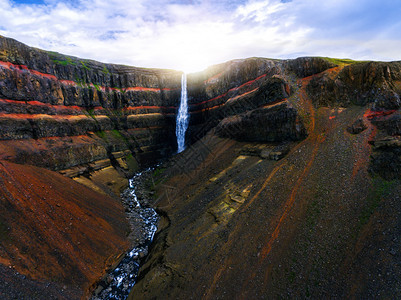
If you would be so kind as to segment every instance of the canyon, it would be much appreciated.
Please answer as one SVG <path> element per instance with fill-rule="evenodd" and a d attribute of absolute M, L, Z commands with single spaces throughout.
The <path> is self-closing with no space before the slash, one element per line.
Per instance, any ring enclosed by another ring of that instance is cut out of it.
<path fill-rule="evenodd" d="M 149 204 L 161 215 L 158 231 L 140 270 L 138 280 L 131 292 L 129 299 L 223 299 L 352 297 L 357 298 L 389 298 L 401 296 L 401 235 L 400 181 L 401 177 L 401 62 L 365 62 L 319 57 L 306 57 L 288 60 L 257 58 L 234 60 L 210 67 L 199 73 L 187 74 L 189 125 L 186 137 L 186 150 L 178 154 L 175 132 L 176 117 L 180 103 L 182 71 L 151 69 L 101 63 L 33 48 L 0 35 L 0 279 L 3 283 L 0 292 L 3 298 L 41 299 L 44 294 L 60 299 L 88 298 L 98 283 L 136 242 L 119 196 L 133 175 L 147 167 L 159 164 L 145 187 L 153 195 Z"/>

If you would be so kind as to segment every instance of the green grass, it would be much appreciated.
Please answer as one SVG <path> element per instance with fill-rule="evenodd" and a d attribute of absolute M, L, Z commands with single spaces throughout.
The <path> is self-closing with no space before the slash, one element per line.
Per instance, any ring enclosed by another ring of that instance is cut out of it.
<path fill-rule="evenodd" d="M 357 61 L 350 59 L 342 59 L 334 58 L 324 57 L 320 57 L 323 59 L 337 65 L 352 64 L 365 62 L 367 61 Z"/>
<path fill-rule="evenodd" d="M 90 117 L 95 118 L 94 111 L 94 109 L 92 108 L 86 110 L 87 113 Z"/>
<path fill-rule="evenodd" d="M 71 65 L 75 66 L 76 64 L 72 59 L 71 57 L 62 55 L 56 52 L 53 52 L 49 51 L 48 54 L 50 59 L 56 64 L 65 66 L 70 65 Z"/>

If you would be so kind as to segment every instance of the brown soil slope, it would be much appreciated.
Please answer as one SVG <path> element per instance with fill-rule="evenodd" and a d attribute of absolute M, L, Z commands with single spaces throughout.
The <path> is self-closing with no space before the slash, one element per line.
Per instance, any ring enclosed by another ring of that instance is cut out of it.
<path fill-rule="evenodd" d="M 305 78 L 297 83 L 298 88 L 289 101 L 302 116 L 309 135 L 304 141 L 290 143 L 291 151 L 279 162 L 252 155 L 251 148 L 273 149 L 276 145 L 254 144 L 219 138 L 211 132 L 169 163 L 157 186 L 159 198 L 155 202 L 165 217 L 148 260 L 142 269 L 139 280 L 130 295 L 132 299 L 243 299 L 356 297 L 361 298 L 401 298 L 400 233 L 401 228 L 400 185 L 398 180 L 388 181 L 368 173 L 373 140 L 378 134 L 376 127 L 367 120 L 372 117 L 368 107 L 350 105 L 346 107 L 316 107 L 307 96 L 306 87 L 312 78 Z M 351 134 L 347 128 L 361 118 L 368 128 L 358 134 Z M 328 76 L 335 76 L 342 68 L 330 70 Z"/>
<path fill-rule="evenodd" d="M 19 165 L 0 160 L 0 263 L 14 271 L 6 272 L 4 268 L 0 269 L 0 280 L 9 285 L 7 291 L 1 291 L 4 297 L 12 296 L 15 290 L 15 298 L 43 299 L 44 295 L 55 297 L 80 298 L 104 273 L 107 268 L 117 260 L 118 256 L 129 247 L 126 235 L 129 229 L 121 203 L 109 197 L 97 193 L 57 173 L 37 167 Z M 11 274 L 16 271 L 38 282 L 34 283 Z M 58 285 L 65 288 L 67 292 L 54 288 Z M 45 282 L 42 286 L 39 282 Z"/>

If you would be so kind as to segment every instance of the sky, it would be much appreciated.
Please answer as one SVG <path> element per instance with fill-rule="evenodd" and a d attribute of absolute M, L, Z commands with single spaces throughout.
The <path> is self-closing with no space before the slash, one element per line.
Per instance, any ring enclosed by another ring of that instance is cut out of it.
<path fill-rule="evenodd" d="M 229 60 L 249 57 L 292 58 L 303 56 L 324 56 L 362 60 L 401 60 L 401 0 L 214 0 L 69 0 L 65 1 L 53 0 L 0 0 L 0 35 L 13 38 L 30 46 L 88 59 L 92 59 L 108 63 L 116 63 L 142 67 L 168 68 L 188 72 L 200 71 L 210 65 L 224 62 Z"/>

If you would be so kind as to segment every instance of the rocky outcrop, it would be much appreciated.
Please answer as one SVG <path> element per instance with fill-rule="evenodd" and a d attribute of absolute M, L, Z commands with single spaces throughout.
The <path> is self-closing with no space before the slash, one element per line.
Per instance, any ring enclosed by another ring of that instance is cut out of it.
<path fill-rule="evenodd" d="M 347 131 L 352 134 L 358 134 L 362 132 L 368 128 L 368 126 L 365 121 L 361 118 L 357 120 L 353 123 L 353 124 L 347 127 Z"/>
<path fill-rule="evenodd" d="M 333 72 L 326 72 L 313 78 L 310 82 L 307 88 L 308 93 L 315 105 L 322 106 L 331 106 L 335 105 L 348 106 L 352 104 L 359 105 L 365 105 L 373 102 L 375 110 L 399 109 L 401 105 L 399 94 L 401 91 L 400 85 L 401 81 L 401 62 L 384 63 L 380 62 L 362 62 L 348 65 L 338 70 L 333 70 Z"/>
<path fill-rule="evenodd" d="M 284 63 L 286 63 L 286 68 L 287 72 L 294 72 L 297 77 L 302 78 L 307 77 L 321 73 L 338 65 L 327 59 L 319 57 L 301 57 L 293 60 L 288 60 Z"/>
<path fill-rule="evenodd" d="M 235 139 L 240 141 L 257 142 L 276 142 L 292 140 L 294 141 L 302 139 L 306 137 L 306 131 L 302 123 L 297 116 L 296 110 L 287 106 L 287 104 L 282 104 L 271 107 L 256 109 L 246 113 L 225 118 L 216 126 L 216 134 L 221 137 L 226 137 Z"/>
<path fill-rule="evenodd" d="M 371 122 L 376 126 L 379 131 L 375 139 L 369 142 L 373 145 L 373 150 L 371 160 L 370 170 L 373 174 L 377 174 L 386 179 L 387 180 L 392 180 L 401 178 L 401 144 L 400 140 L 401 130 L 401 111 L 387 111 L 378 113 L 374 112 L 368 115 Z"/>
<path fill-rule="evenodd" d="M 334 65 L 321 58 L 302 58 L 294 60 L 283 61 L 260 58 L 251 58 L 244 60 L 236 60 L 208 68 L 204 72 L 188 75 L 188 90 L 190 118 L 190 126 L 188 132 L 188 136 L 191 142 L 198 140 L 209 130 L 215 126 L 224 118 L 251 110 L 283 101 L 292 95 L 292 87 L 285 74 L 292 72 L 311 75 L 326 70 Z"/>

